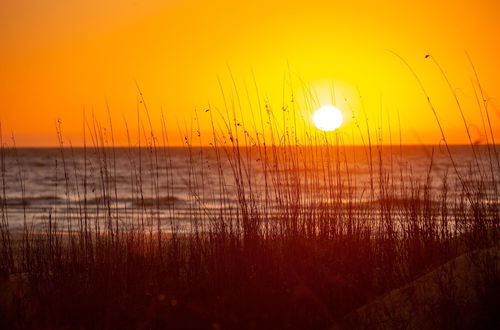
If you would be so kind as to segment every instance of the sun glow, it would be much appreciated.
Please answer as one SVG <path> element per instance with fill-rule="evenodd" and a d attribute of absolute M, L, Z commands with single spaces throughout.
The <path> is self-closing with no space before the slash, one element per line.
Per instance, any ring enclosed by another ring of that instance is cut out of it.
<path fill-rule="evenodd" d="M 331 105 L 325 105 L 320 108 L 314 112 L 312 116 L 312 120 L 314 124 L 319 130 L 326 131 L 333 131 L 337 129 L 342 125 L 343 121 L 343 115 L 341 111 L 335 107 Z"/>

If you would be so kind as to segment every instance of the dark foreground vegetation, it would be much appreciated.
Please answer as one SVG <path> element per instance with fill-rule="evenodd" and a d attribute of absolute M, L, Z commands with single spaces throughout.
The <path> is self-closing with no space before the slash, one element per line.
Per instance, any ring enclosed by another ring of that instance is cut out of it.
<path fill-rule="evenodd" d="M 22 162 L 15 168 L 6 168 L 8 157 L 17 158 L 18 150 L 2 145 L 1 156 L 3 185 L 0 257 L 1 290 L 0 327 L 15 329 L 324 329 L 332 328 L 457 329 L 498 328 L 499 256 L 498 153 L 489 126 L 485 126 L 487 146 L 468 145 L 472 159 L 466 164 L 455 158 L 445 139 L 442 148 L 449 166 L 434 178 L 434 151 L 430 153 L 426 171 L 415 174 L 399 148 L 371 144 L 369 130 L 363 148 L 347 147 L 339 135 L 316 134 L 298 142 L 298 128 L 290 115 L 285 114 L 285 125 L 280 128 L 262 123 L 261 129 L 268 133 L 252 136 L 243 128 L 251 124 L 229 121 L 223 134 L 215 130 L 211 148 L 195 148 L 196 137 L 186 137 L 185 157 L 187 161 L 186 188 L 191 202 L 189 211 L 193 214 L 188 232 L 181 231 L 173 220 L 167 224 L 160 215 L 176 215 L 173 181 L 177 174 L 169 149 L 157 145 L 166 145 L 164 132 L 158 136 L 142 125 L 143 141 L 121 152 L 112 146 L 112 129 L 107 138 L 100 125 L 89 125 L 90 146 L 79 150 L 85 160 L 81 163 L 75 162 L 74 149 L 61 147 L 55 176 L 61 179 L 60 188 L 68 196 L 79 196 L 76 202 L 69 198 L 63 212 L 47 214 L 42 229 L 31 226 L 32 220 L 25 216 L 23 230 L 10 230 L 9 219 L 10 206 L 5 191 L 8 171 L 16 171 L 22 199 L 25 193 Z M 116 152 L 130 153 L 130 196 L 143 210 L 132 216 L 124 215 L 118 203 Z M 205 203 L 207 196 L 218 201 L 217 208 L 208 207 Z M 88 187 L 92 174 L 98 178 L 97 189 Z M 269 109 L 263 121 L 278 122 Z M 204 162 L 208 157 L 212 160 L 211 175 Z M 88 207 L 92 198 L 98 208 Z M 96 212 L 100 221 L 92 221 Z M 162 177 L 168 184 L 159 185 Z"/>

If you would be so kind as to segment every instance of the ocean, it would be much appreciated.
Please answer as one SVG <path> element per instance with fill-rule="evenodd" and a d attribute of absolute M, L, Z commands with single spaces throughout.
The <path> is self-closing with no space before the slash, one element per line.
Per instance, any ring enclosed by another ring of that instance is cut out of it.
<path fill-rule="evenodd" d="M 377 210 L 381 200 L 389 200 L 395 205 L 393 213 L 398 214 L 397 203 L 403 203 L 413 196 L 418 199 L 427 198 L 437 204 L 444 202 L 454 204 L 480 195 L 483 203 L 498 204 L 498 157 L 494 146 L 472 146 L 438 146 L 330 147 L 273 147 L 135 148 L 3 148 L 1 195 L 2 219 L 13 231 L 26 227 L 41 232 L 51 223 L 59 223 L 59 230 L 77 230 L 84 219 L 92 224 L 93 230 L 102 230 L 110 222 L 119 223 L 121 228 L 146 228 L 168 232 L 180 232 L 205 231 L 218 220 L 230 221 L 245 218 L 255 218 L 263 223 L 271 221 L 277 215 L 293 211 L 295 217 L 304 217 L 311 212 L 343 214 L 370 219 L 381 217 Z M 351 211 L 365 208 L 363 212 Z"/>

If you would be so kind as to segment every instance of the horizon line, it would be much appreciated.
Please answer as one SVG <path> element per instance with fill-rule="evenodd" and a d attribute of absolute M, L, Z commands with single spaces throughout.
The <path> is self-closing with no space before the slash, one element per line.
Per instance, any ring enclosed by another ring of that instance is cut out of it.
<path fill-rule="evenodd" d="M 317 144 L 313 145 L 305 144 L 293 144 L 287 145 L 267 144 L 253 145 L 245 144 L 237 145 L 227 144 L 225 145 L 221 144 L 216 146 L 208 144 L 200 145 L 158 145 L 154 148 L 211 148 L 234 147 L 246 148 L 249 147 L 288 147 L 324 147 L 328 146 L 333 147 L 339 146 L 348 147 L 396 147 L 446 147 L 446 144 L 388 144 L 384 143 L 382 144 L 373 144 L 369 145 L 363 144 Z M 149 148 L 152 146 L 144 144 L 140 146 L 136 145 L 132 146 L 126 145 L 114 145 L 107 146 L 83 145 L 69 146 L 65 145 L 61 146 L 55 145 L 33 146 L 27 145 L 21 145 L 11 146 L 5 145 L 1 148 L 13 149 L 11 148 L 20 149 L 73 149 L 96 148 L 113 148 L 122 149 L 131 148 L 135 149 L 142 148 Z M 448 143 L 448 146 L 453 147 L 459 147 L 494 146 L 492 147 L 500 146 L 500 144 L 484 143 L 473 144 L 467 143 Z"/>

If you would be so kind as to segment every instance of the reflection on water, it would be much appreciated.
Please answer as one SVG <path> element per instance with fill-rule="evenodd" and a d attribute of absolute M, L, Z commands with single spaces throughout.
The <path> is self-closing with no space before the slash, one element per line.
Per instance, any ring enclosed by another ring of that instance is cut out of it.
<path fill-rule="evenodd" d="M 370 219 L 380 218 L 385 209 L 380 206 L 389 200 L 394 215 L 401 211 L 398 206 L 409 202 L 408 198 L 428 198 L 428 204 L 447 202 L 452 203 L 463 197 L 464 185 L 471 191 L 478 189 L 484 192 L 482 203 L 498 204 L 498 196 L 494 193 L 497 168 L 496 163 L 490 161 L 491 151 L 487 146 L 476 146 L 477 159 L 473 154 L 470 146 L 451 146 L 451 153 L 456 166 L 453 167 L 449 154 L 437 147 L 389 146 L 383 148 L 341 147 L 266 148 L 216 149 L 165 148 L 156 150 L 120 148 L 114 149 L 63 149 L 29 149 L 7 150 L 2 197 L 3 213 L 12 228 L 22 228 L 24 221 L 36 229 L 46 226 L 48 219 L 61 221 L 68 228 L 82 218 L 104 222 L 110 219 L 132 227 L 139 222 L 166 230 L 192 231 L 194 222 L 203 230 L 204 226 L 217 219 L 238 219 L 245 216 L 256 217 L 264 224 L 286 211 L 294 210 L 295 217 L 305 217 L 313 212 L 332 216 Z"/>

